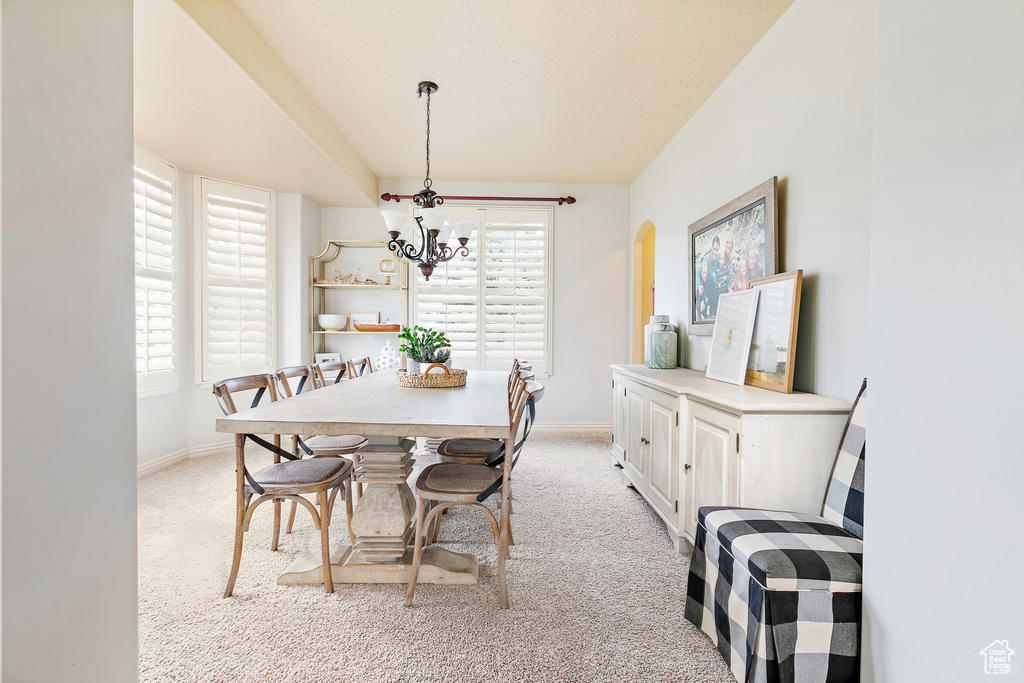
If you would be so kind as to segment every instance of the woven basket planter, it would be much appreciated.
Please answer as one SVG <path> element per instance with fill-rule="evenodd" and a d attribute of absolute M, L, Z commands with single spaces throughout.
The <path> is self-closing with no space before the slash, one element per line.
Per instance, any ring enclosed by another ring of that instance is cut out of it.
<path fill-rule="evenodd" d="M 442 364 L 433 364 L 428 366 L 423 374 L 410 374 L 404 369 L 398 370 L 395 374 L 396 383 L 402 386 L 414 388 L 449 388 L 465 386 L 468 372 L 465 370 L 450 370 Z M 430 373 L 435 368 L 444 371 Z"/>

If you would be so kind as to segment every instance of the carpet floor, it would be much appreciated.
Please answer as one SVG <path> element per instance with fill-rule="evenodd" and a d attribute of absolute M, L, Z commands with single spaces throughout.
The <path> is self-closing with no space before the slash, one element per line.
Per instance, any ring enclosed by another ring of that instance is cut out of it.
<path fill-rule="evenodd" d="M 233 598 L 221 598 L 230 567 L 234 530 L 234 458 L 228 453 L 189 460 L 139 480 L 139 681 L 256 682 L 598 682 L 680 681 L 714 683 L 734 680 L 712 643 L 683 618 L 689 557 L 676 553 L 660 520 L 610 462 L 608 435 L 534 433 L 516 468 L 513 558 L 506 564 L 511 609 L 498 609 L 495 544 L 482 514 L 464 507 L 446 515 L 438 542 L 450 550 L 475 554 L 482 562 L 477 586 L 418 586 L 414 608 L 403 607 L 406 585 L 335 584 L 335 594 L 326 594 L 321 586 L 277 586 L 276 579 L 299 553 L 319 551 L 319 538 L 306 511 L 299 510 L 294 534 L 283 536 L 278 552 L 269 551 L 273 506 L 261 505 L 247 534 Z M 331 530 L 333 544 L 348 541 L 343 507 L 338 505 Z M 254 471 L 269 456 L 251 457 Z"/>

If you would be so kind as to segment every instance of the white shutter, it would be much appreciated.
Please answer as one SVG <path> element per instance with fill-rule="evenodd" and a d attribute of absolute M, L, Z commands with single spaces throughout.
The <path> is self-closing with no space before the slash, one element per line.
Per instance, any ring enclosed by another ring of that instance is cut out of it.
<path fill-rule="evenodd" d="M 453 345 L 453 357 L 461 368 L 505 370 L 513 357 L 529 360 L 538 374 L 550 374 L 550 244 L 552 211 L 548 209 L 493 209 L 444 207 L 455 218 L 473 218 L 478 224 L 467 245 L 470 250 L 469 257 L 458 257 L 437 267 L 428 282 L 416 269 L 413 307 L 415 324 L 445 331 Z"/>
<path fill-rule="evenodd" d="M 136 150 L 134 174 L 134 217 L 137 393 L 141 395 L 172 390 L 176 387 L 176 307 L 175 282 L 176 264 L 174 207 L 175 169 L 140 150 Z"/>
<path fill-rule="evenodd" d="M 427 282 L 415 264 L 410 264 L 411 272 L 415 272 L 415 324 L 444 332 L 452 342 L 452 356 L 459 368 L 476 369 L 481 367 L 478 356 L 479 289 L 478 284 L 478 237 L 479 231 L 475 229 L 470 236 L 467 245 L 469 256 L 458 256 L 437 266 Z M 451 218 L 476 220 L 479 225 L 483 212 L 476 209 L 456 209 L 448 209 Z"/>
<path fill-rule="evenodd" d="M 483 299 L 484 368 L 489 369 L 505 369 L 513 358 L 529 360 L 537 374 L 548 374 L 549 258 L 548 240 L 550 224 L 550 212 L 542 209 L 488 210 L 485 231 Z"/>
<path fill-rule="evenodd" d="M 200 178 L 200 218 L 201 306 L 201 381 L 209 382 L 235 376 L 268 372 L 273 369 L 273 277 L 272 193 L 266 191 L 205 178 Z"/>

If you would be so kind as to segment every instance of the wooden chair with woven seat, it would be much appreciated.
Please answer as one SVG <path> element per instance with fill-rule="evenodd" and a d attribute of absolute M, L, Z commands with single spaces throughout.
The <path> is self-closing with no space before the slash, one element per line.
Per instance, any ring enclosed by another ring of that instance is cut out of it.
<path fill-rule="evenodd" d="M 454 506 L 465 505 L 481 510 L 490 522 L 493 535 L 498 545 L 499 600 L 501 608 L 508 609 L 508 596 L 505 581 L 505 560 L 510 557 L 509 547 L 511 534 L 510 519 L 511 489 L 511 474 L 523 442 L 515 443 L 520 424 L 525 415 L 534 413 L 533 395 L 544 388 L 539 383 L 519 379 L 523 386 L 510 418 L 509 437 L 500 467 L 493 467 L 486 464 L 452 463 L 440 463 L 427 466 L 418 477 L 416 483 L 417 500 L 414 554 L 405 606 L 411 606 L 414 595 L 423 546 L 428 542 L 425 532 L 444 510 Z M 483 503 L 490 495 L 500 491 L 499 513 L 497 518 Z"/>
<path fill-rule="evenodd" d="M 484 462 L 502 447 L 502 440 L 496 439 L 459 437 L 444 440 L 439 444 L 436 450 L 441 462 L 459 462 L 480 464 Z M 513 393 L 516 386 L 522 386 L 515 383 L 517 379 L 533 380 L 535 376 L 530 365 L 524 361 L 514 360 L 509 375 L 508 389 L 509 409 L 511 414 L 514 401 Z"/>
<path fill-rule="evenodd" d="M 349 379 L 354 379 L 362 376 L 365 374 L 373 373 L 374 371 L 369 357 L 345 360 Z"/>
<path fill-rule="evenodd" d="M 325 590 L 333 593 L 333 581 L 330 566 L 329 527 L 335 499 L 351 479 L 352 462 L 343 458 L 300 459 L 280 448 L 280 435 L 275 435 L 272 444 L 253 434 L 239 434 L 235 436 L 236 456 L 236 530 L 232 565 L 224 597 L 231 597 L 240 564 L 244 533 L 248 530 L 253 513 L 264 502 L 273 501 L 275 518 L 271 550 L 277 550 L 280 528 L 281 500 L 291 500 L 309 510 L 316 528 L 320 531 Z M 271 402 L 278 399 L 273 375 L 251 375 L 215 382 L 213 392 L 225 416 L 238 412 L 232 394 L 255 389 L 256 394 L 250 407 L 256 407 L 263 396 L 269 393 Z M 272 452 L 274 459 L 273 463 L 253 474 L 248 473 L 245 458 L 245 445 L 247 439 Z M 303 496 L 311 494 L 318 496 L 319 510 Z M 348 494 L 347 515 L 351 521 L 351 500 Z"/>
<path fill-rule="evenodd" d="M 302 458 L 304 454 L 313 457 L 333 457 L 350 456 L 354 466 L 358 466 L 358 457 L 355 452 L 369 442 L 365 436 L 355 435 L 325 436 L 321 435 L 306 436 L 292 435 L 292 454 Z M 316 388 L 313 366 L 306 365 L 283 367 L 274 373 L 284 398 L 293 397 L 290 380 L 300 378 L 294 394 L 299 395 L 307 385 L 310 391 Z M 293 502 L 290 511 L 285 533 L 290 534 L 293 528 L 298 503 Z M 346 492 L 350 496 L 346 504 L 351 507 L 352 486 L 350 482 Z M 356 493 L 362 494 L 360 485 Z"/>
<path fill-rule="evenodd" d="M 346 361 L 333 361 L 329 362 L 316 363 L 312 366 L 313 370 L 313 374 L 314 388 L 321 388 L 330 384 L 335 384 L 347 378 L 347 371 L 348 369 Z"/>

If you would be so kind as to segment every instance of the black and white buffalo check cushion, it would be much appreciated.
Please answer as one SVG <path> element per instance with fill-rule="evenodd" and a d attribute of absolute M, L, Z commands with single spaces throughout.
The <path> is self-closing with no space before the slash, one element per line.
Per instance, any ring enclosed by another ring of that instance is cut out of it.
<path fill-rule="evenodd" d="M 688 581 L 685 617 L 711 638 L 738 681 L 753 683 L 855 683 L 859 677 L 862 541 L 851 533 L 814 515 L 733 508 L 701 507 Z"/>
<path fill-rule="evenodd" d="M 866 434 L 866 415 L 867 403 L 866 396 L 867 380 L 865 379 L 849 416 L 834 464 L 823 506 L 822 517 L 863 538 L 865 438 Z"/>
<path fill-rule="evenodd" d="M 863 541 L 852 533 L 817 516 L 809 514 L 724 507 L 702 507 L 698 514 L 699 523 L 760 585 L 769 590 L 826 590 L 834 592 L 861 591 Z"/>

